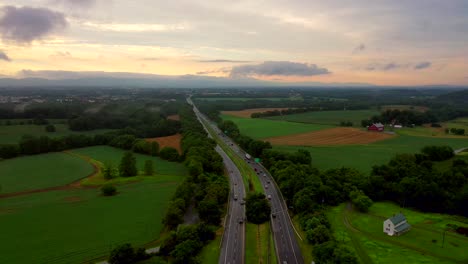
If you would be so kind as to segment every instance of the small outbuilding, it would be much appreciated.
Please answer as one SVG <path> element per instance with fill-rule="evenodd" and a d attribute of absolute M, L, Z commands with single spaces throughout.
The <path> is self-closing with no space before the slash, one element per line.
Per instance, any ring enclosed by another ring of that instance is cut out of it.
<path fill-rule="evenodd" d="M 401 213 L 400 213 L 388 219 L 383 222 L 383 232 L 389 235 L 390 236 L 398 236 L 410 230 L 411 229 L 411 225 L 407 223 L 406 217 Z"/>
<path fill-rule="evenodd" d="M 368 127 L 368 131 L 372 131 L 383 132 L 384 130 L 384 125 L 381 123 L 375 123 L 369 126 Z"/>

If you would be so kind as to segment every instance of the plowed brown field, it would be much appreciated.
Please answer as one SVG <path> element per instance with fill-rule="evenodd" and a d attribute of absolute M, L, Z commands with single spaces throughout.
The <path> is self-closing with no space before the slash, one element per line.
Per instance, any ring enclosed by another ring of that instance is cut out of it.
<path fill-rule="evenodd" d="M 150 142 L 157 141 L 160 147 L 161 150 L 164 147 L 172 147 L 176 149 L 177 149 L 180 154 L 182 153 L 181 146 L 180 147 L 181 135 L 179 134 L 175 134 L 177 135 L 168 136 L 164 137 L 150 138 L 145 139 Z"/>
<path fill-rule="evenodd" d="M 239 111 L 222 111 L 221 113 L 223 114 L 235 116 L 245 118 L 251 118 L 251 114 L 253 113 L 257 113 L 269 111 L 280 110 L 286 110 L 289 108 L 257 108 L 253 109 L 247 109 Z"/>
<path fill-rule="evenodd" d="M 172 120 L 179 121 L 180 120 L 180 116 L 177 114 L 173 115 L 171 115 L 167 116 L 167 119 Z"/>
<path fill-rule="evenodd" d="M 394 137 L 394 135 L 384 133 L 363 131 L 355 128 L 339 127 L 341 128 L 335 128 L 299 134 L 284 136 L 270 138 L 264 139 L 274 145 L 282 145 L 305 146 L 334 145 L 368 144 Z"/>

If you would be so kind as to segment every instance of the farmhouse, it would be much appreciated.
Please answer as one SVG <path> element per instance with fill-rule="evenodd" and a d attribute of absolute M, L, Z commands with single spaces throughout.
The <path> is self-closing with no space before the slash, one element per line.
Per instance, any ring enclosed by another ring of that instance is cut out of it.
<path fill-rule="evenodd" d="M 394 236 L 394 235 L 398 236 L 410 230 L 411 226 L 411 225 L 407 223 L 406 217 L 401 213 L 400 213 L 388 219 L 383 222 L 383 232 L 388 234 L 390 236 Z"/>
<path fill-rule="evenodd" d="M 370 126 L 368 126 L 368 131 L 374 131 L 383 132 L 384 130 L 384 125 L 380 123 L 375 123 Z"/>

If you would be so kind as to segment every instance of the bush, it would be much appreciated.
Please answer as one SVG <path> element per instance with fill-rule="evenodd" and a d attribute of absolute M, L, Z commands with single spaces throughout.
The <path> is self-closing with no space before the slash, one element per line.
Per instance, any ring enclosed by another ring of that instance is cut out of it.
<path fill-rule="evenodd" d="M 49 126 L 48 124 L 45 128 L 46 132 L 56 132 L 56 129 L 54 125 L 49 124 Z"/>
<path fill-rule="evenodd" d="M 171 147 L 165 147 L 160 150 L 159 154 L 161 158 L 170 161 L 178 161 L 179 159 L 179 154 L 177 150 Z"/>
<path fill-rule="evenodd" d="M 120 176 L 125 177 L 137 176 L 138 172 L 136 166 L 136 159 L 132 153 L 133 152 L 126 152 L 122 158 L 119 166 L 119 170 Z"/>
<path fill-rule="evenodd" d="M 127 243 L 122 245 L 121 245 L 116 248 L 112 250 L 108 261 L 111 264 L 132 264 L 149 258 L 149 255 L 145 253 L 145 249 L 143 248 L 138 248 L 135 252 L 135 249 L 131 246 L 132 245 Z"/>
<path fill-rule="evenodd" d="M 115 195 L 117 191 L 116 189 L 117 188 L 112 185 L 104 185 L 101 189 L 102 194 L 105 196 L 111 196 Z"/>

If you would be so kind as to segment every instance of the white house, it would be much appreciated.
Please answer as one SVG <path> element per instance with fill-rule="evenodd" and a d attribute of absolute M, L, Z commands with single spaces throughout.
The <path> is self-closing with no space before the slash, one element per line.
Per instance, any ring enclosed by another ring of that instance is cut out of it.
<path fill-rule="evenodd" d="M 406 217 L 401 213 L 400 213 L 388 219 L 383 222 L 383 232 L 388 234 L 390 236 L 394 236 L 394 235 L 398 236 L 410 230 L 411 226 L 411 225 L 407 223 Z"/>

